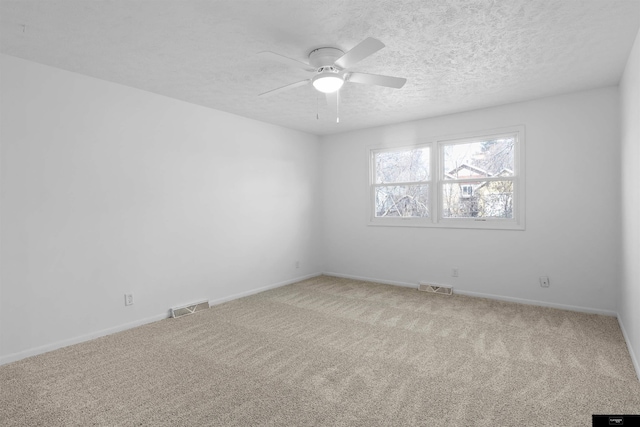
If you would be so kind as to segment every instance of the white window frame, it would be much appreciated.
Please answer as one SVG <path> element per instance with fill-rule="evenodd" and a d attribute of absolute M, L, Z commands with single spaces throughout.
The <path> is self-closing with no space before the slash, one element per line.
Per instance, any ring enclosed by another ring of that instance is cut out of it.
<path fill-rule="evenodd" d="M 433 210 L 434 206 L 432 202 L 433 199 L 434 183 L 435 166 L 433 145 L 430 143 L 422 143 L 420 144 L 408 145 L 389 147 L 390 146 L 380 147 L 371 147 L 369 150 L 369 167 L 370 175 L 369 179 L 370 207 L 369 205 L 371 225 L 389 225 L 412 226 L 428 226 L 431 222 L 430 218 L 433 214 Z M 429 217 L 393 217 L 375 218 L 375 190 L 377 186 L 384 186 L 386 185 L 392 186 L 399 185 L 428 185 L 430 198 L 429 205 Z M 375 157 L 376 153 L 395 151 L 401 151 L 425 148 L 429 148 L 429 180 L 414 182 L 404 182 L 381 184 L 376 184 Z M 384 219 L 384 223 L 379 222 Z"/>
<path fill-rule="evenodd" d="M 455 135 L 425 139 L 419 142 L 411 144 L 385 145 L 372 145 L 367 148 L 369 179 L 368 185 L 369 197 L 367 209 L 368 226 L 387 226 L 478 229 L 519 230 L 525 230 L 525 126 L 513 126 L 498 129 L 472 132 Z M 500 181 L 509 180 L 513 182 L 513 218 L 444 218 L 442 214 L 443 204 L 441 199 L 444 183 L 452 183 L 477 182 L 477 179 L 444 180 L 444 147 L 453 144 L 460 144 L 509 136 L 513 136 L 515 140 L 514 155 L 514 175 L 507 177 L 488 177 L 482 181 Z M 379 152 L 408 150 L 429 147 L 430 151 L 430 180 L 423 182 L 429 185 L 430 203 L 429 217 L 375 217 L 375 154 Z"/>

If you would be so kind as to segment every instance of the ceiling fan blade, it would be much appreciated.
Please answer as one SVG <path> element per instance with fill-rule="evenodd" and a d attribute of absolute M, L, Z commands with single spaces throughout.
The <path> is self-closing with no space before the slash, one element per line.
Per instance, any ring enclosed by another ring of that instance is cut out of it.
<path fill-rule="evenodd" d="M 310 71 L 312 72 L 317 70 L 311 66 L 311 65 L 305 62 L 296 59 L 290 58 L 280 54 L 274 52 L 268 51 L 262 51 L 257 54 L 263 57 L 269 59 L 274 60 L 289 66 L 301 68 L 306 71 Z"/>
<path fill-rule="evenodd" d="M 399 89 L 403 87 L 407 80 L 408 79 L 402 78 L 372 74 L 353 72 L 348 74 L 347 81 L 357 83 L 375 85 Z"/>
<path fill-rule="evenodd" d="M 382 42 L 374 38 L 370 37 L 361 42 L 338 59 L 334 64 L 343 69 L 349 68 L 365 58 L 371 55 L 386 46 Z"/>
<path fill-rule="evenodd" d="M 302 86 L 306 85 L 310 80 L 308 79 L 286 85 L 260 94 L 257 96 L 264 97 L 271 96 L 281 92 Z"/>

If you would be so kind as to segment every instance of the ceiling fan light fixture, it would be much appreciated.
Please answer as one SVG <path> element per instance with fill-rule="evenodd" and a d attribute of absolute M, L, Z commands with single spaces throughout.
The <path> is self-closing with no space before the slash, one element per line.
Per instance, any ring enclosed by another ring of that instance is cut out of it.
<path fill-rule="evenodd" d="M 323 93 L 333 93 L 339 90 L 343 86 L 344 82 L 343 76 L 341 73 L 327 72 L 323 72 L 313 77 L 312 83 L 315 89 Z"/>

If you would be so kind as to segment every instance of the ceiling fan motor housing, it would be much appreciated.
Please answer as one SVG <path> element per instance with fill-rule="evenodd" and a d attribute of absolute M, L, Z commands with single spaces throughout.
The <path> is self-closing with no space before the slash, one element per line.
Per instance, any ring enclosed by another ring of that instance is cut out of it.
<path fill-rule="evenodd" d="M 322 47 L 314 50 L 310 52 L 309 57 L 309 63 L 318 70 L 325 67 L 335 67 L 334 62 L 339 58 L 344 55 L 344 52 L 340 49 L 328 47 Z"/>

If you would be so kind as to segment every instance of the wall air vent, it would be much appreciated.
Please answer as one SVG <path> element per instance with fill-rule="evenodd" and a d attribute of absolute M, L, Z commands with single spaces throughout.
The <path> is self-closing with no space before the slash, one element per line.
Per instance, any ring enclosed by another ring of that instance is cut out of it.
<path fill-rule="evenodd" d="M 209 303 L 210 302 L 206 301 L 199 302 L 187 305 L 171 308 L 171 318 L 175 318 L 195 313 L 197 311 L 201 311 L 209 308 Z"/>
<path fill-rule="evenodd" d="M 444 286 L 425 283 L 420 283 L 418 289 L 418 290 L 426 292 L 435 293 L 445 295 L 452 295 L 453 293 L 453 288 L 451 287 Z"/>

